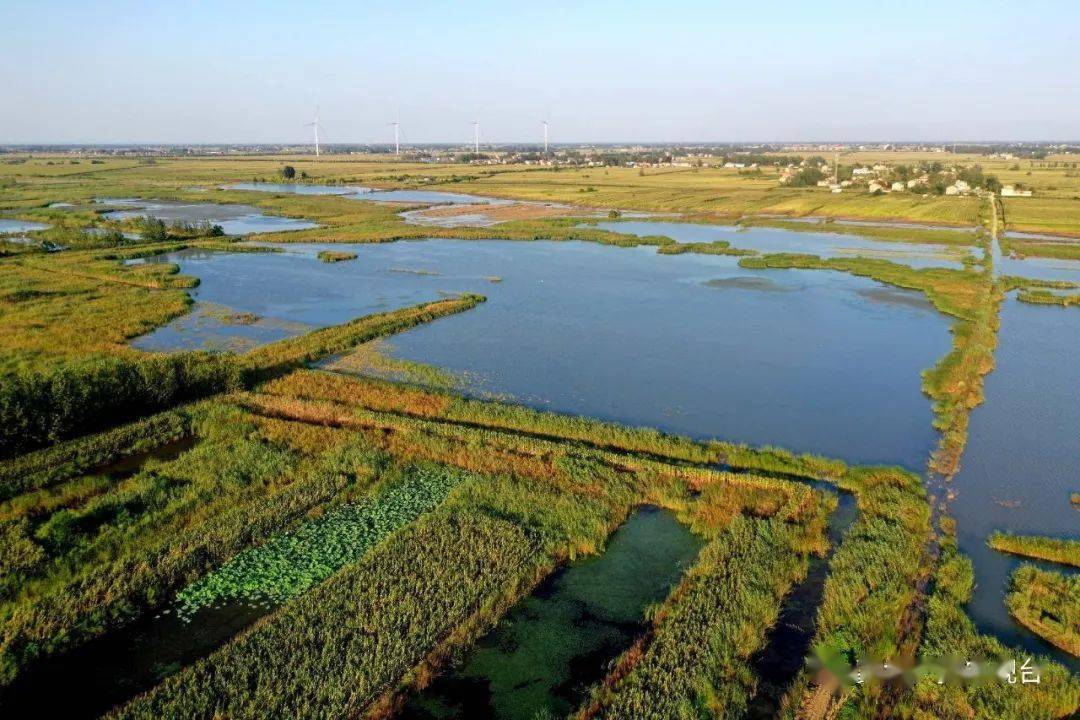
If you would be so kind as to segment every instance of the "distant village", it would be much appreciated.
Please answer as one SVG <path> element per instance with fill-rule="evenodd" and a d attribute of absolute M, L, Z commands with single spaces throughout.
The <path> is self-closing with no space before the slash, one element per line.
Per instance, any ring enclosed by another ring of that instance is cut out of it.
<path fill-rule="evenodd" d="M 1032 190 L 1019 184 L 1002 185 L 994 175 L 984 174 L 977 164 L 961 165 L 947 161 L 957 154 L 978 155 L 995 160 L 1039 160 L 1050 155 L 1080 155 L 1080 146 L 1073 144 L 1033 143 L 935 144 L 766 143 L 636 144 L 579 144 L 539 145 L 535 143 L 501 144 L 475 142 L 471 144 L 418 144 L 396 148 L 385 144 L 323 144 L 322 155 L 381 156 L 413 163 L 483 166 L 522 165 L 561 169 L 605 167 L 636 168 L 642 175 L 655 168 L 723 168 L 750 177 L 777 177 L 781 186 L 827 188 L 831 193 L 862 192 L 871 194 L 906 193 L 918 195 L 966 196 L 994 193 L 1004 197 L 1032 197 Z M 66 155 L 74 158 L 139 157 L 150 163 L 156 157 L 263 155 L 309 155 L 313 148 L 308 144 L 212 144 L 204 145 L 68 145 L 0 146 L 0 156 L 33 154 Z M 841 164 L 841 153 L 885 151 L 942 155 L 942 160 L 911 163 Z"/>
<path fill-rule="evenodd" d="M 938 162 L 923 162 L 911 164 L 840 165 L 838 154 L 831 164 L 818 155 L 797 163 L 789 163 L 781 171 L 779 184 L 789 186 L 815 186 L 829 189 L 833 193 L 841 193 L 849 190 L 867 192 L 873 195 L 893 193 L 910 193 L 925 196 L 936 194 L 950 196 L 983 195 L 989 193 L 998 194 L 1002 197 L 1031 197 L 1034 193 L 1020 184 L 1002 185 L 994 175 L 986 175 L 978 165 L 948 165 Z M 996 156 L 1002 159 L 1016 159 L 1008 153 Z"/>

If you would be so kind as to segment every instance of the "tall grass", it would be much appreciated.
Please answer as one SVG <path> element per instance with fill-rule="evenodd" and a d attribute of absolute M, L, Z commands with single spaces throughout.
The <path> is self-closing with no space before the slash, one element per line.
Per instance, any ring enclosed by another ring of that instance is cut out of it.
<path fill-rule="evenodd" d="M 1080 540 L 1035 536 L 1024 536 L 995 532 L 988 540 L 988 545 L 992 548 L 999 551 L 1042 560 L 1080 567 Z"/>

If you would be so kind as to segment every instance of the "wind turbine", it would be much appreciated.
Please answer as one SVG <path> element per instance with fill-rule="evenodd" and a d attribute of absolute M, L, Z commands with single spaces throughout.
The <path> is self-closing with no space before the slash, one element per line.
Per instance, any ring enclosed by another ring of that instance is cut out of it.
<path fill-rule="evenodd" d="M 394 137 L 395 155 L 400 155 L 400 120 L 396 120 L 390 124 L 394 129 Z"/>
<path fill-rule="evenodd" d="M 317 105 L 314 121 L 305 125 L 305 126 L 314 128 L 314 140 L 316 156 L 320 156 L 319 134 L 319 130 L 321 126 L 319 120 L 319 109 Z"/>
<path fill-rule="evenodd" d="M 548 155 L 548 145 L 549 123 L 546 119 L 542 121 L 543 139 L 543 149 L 544 155 Z"/>
<path fill-rule="evenodd" d="M 480 123 L 478 119 L 474 120 L 472 124 L 474 129 L 474 151 L 477 155 L 479 152 L 479 145 L 480 127 Z"/>

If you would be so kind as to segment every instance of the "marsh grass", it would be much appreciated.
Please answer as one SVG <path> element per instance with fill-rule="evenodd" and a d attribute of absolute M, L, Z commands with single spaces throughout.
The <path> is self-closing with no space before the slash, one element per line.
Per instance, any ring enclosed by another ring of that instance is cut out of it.
<path fill-rule="evenodd" d="M 1080 567 L 1080 540 L 1047 537 L 1041 536 L 1024 536 L 995 532 L 987 541 L 989 546 L 997 551 L 1063 564 Z"/>

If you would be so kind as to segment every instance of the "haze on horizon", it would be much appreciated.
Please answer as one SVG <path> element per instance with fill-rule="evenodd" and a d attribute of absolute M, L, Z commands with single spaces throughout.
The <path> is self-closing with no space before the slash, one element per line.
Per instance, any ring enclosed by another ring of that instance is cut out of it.
<path fill-rule="evenodd" d="M 0 0 L 0 23 L 6 30 L 0 62 L 0 144 L 61 143 L 300 143 L 318 105 L 326 143 L 388 143 L 396 115 L 408 143 L 469 142 L 472 120 L 480 118 L 483 142 L 538 142 L 541 119 L 550 119 L 552 142 L 1063 140 L 1080 140 L 1080 58 L 1076 46 L 1080 5 L 1066 0 L 882 4 L 843 1 L 750 3 L 672 2 L 646 4 L 551 2 L 512 7 L 500 2 L 295 3 L 158 5 L 112 0 L 92 4 L 58 0 L 29 3 Z"/>

